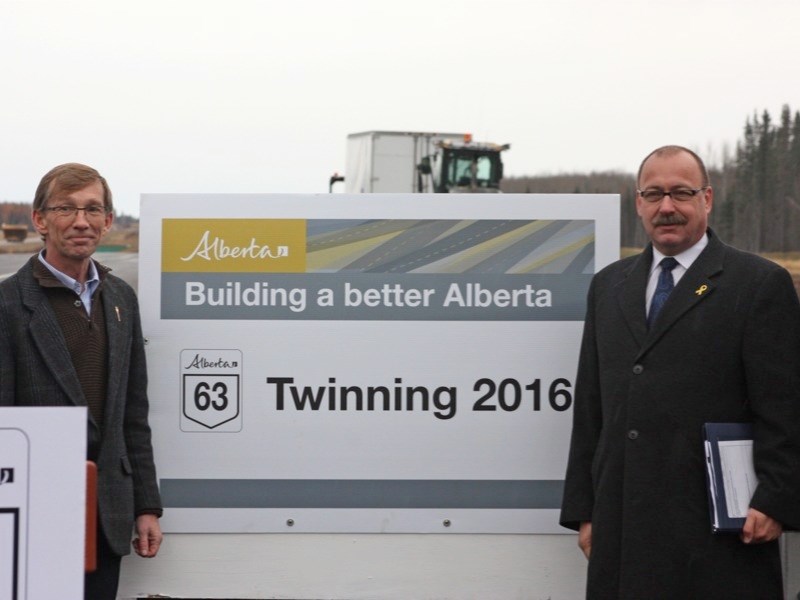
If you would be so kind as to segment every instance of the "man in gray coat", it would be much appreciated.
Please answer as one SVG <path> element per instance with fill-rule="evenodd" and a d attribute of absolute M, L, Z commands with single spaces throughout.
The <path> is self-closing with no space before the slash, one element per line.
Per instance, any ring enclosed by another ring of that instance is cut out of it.
<path fill-rule="evenodd" d="M 579 544 L 588 559 L 588 598 L 783 598 L 778 539 L 785 527 L 800 528 L 800 305 L 789 274 L 772 262 L 724 245 L 707 226 L 714 196 L 703 160 L 686 148 L 667 145 L 645 157 L 638 174 L 636 208 L 651 242 L 640 255 L 623 259 L 598 272 L 591 284 L 577 380 L 572 437 L 560 523 L 579 532 Z M 754 428 L 754 460 L 758 483 L 740 535 L 711 533 L 702 431 L 705 422 L 751 422 Z"/>
<path fill-rule="evenodd" d="M 15 275 L 0 283 L 0 406 L 88 406 L 88 458 L 98 464 L 98 569 L 85 578 L 85 598 L 93 600 L 115 599 L 121 558 L 130 551 L 133 526 L 138 534 L 132 545 L 141 557 L 155 557 L 162 540 L 158 519 L 163 511 L 157 486 L 148 420 L 147 377 L 142 333 L 137 299 L 131 287 L 92 259 L 93 252 L 113 223 L 112 195 L 104 178 L 93 168 L 73 163 L 54 168 L 41 179 L 33 204 L 33 224 L 44 240 L 44 249 L 30 259 Z"/>

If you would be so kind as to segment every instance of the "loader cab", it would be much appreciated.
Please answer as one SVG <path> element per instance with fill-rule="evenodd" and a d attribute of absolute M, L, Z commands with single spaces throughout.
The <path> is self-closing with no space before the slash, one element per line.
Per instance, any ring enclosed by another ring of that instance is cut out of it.
<path fill-rule="evenodd" d="M 500 184 L 503 174 L 503 166 L 500 153 L 509 146 L 483 145 L 457 145 L 443 141 L 439 146 L 439 151 L 432 155 L 424 158 L 419 166 L 420 178 L 420 186 L 425 184 L 424 177 L 427 176 L 432 184 L 432 191 L 439 193 L 496 193 L 500 191 Z"/>

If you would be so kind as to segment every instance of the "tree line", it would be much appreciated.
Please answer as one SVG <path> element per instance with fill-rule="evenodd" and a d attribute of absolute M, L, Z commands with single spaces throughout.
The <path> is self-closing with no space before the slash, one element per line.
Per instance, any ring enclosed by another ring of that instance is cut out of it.
<path fill-rule="evenodd" d="M 742 135 L 733 153 L 724 151 L 720 164 L 707 164 L 714 192 L 714 208 L 710 217 L 710 224 L 724 241 L 742 249 L 757 252 L 787 252 L 800 251 L 800 111 L 792 112 L 788 105 L 783 107 L 778 122 L 774 121 L 768 111 L 747 118 Z M 647 241 L 635 210 L 636 183 L 634 174 L 615 172 L 529 176 L 504 179 L 502 190 L 508 193 L 613 193 L 621 196 L 621 246 L 642 247 Z"/>
<path fill-rule="evenodd" d="M 0 202 L 0 223 L 6 225 L 27 225 L 29 231 L 34 231 L 31 217 L 31 203 L 25 202 Z M 138 223 L 138 219 L 134 217 L 124 214 L 115 213 L 115 218 L 114 222 L 118 228 L 124 228 L 129 227 Z"/>
<path fill-rule="evenodd" d="M 710 224 L 724 241 L 742 249 L 757 252 L 785 252 L 800 251 L 800 111 L 792 112 L 787 104 L 782 110 L 778 122 L 774 121 L 766 109 L 761 115 L 755 113 L 746 119 L 742 137 L 737 143 L 734 152 L 724 151 L 720 164 L 707 164 L 715 195 Z M 642 247 L 647 241 L 635 210 L 636 183 L 634 174 L 618 172 L 593 172 L 505 178 L 502 183 L 502 190 L 507 193 L 619 193 L 621 200 L 621 245 L 629 247 Z M 0 203 L 0 222 L 7 224 L 27 224 L 32 231 L 29 203 L 7 203 Z M 118 227 L 127 227 L 138 222 L 133 216 L 117 215 L 115 221 Z"/>

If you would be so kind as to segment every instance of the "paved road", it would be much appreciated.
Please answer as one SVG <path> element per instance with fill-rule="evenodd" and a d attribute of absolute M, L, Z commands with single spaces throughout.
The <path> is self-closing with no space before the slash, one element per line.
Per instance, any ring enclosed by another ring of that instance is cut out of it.
<path fill-rule="evenodd" d="M 118 252 L 97 252 L 94 257 L 101 263 L 111 268 L 113 273 L 128 282 L 134 289 L 138 289 L 138 253 Z M 0 254 L 0 281 L 16 272 L 31 255 L 23 253 L 21 254 Z"/>

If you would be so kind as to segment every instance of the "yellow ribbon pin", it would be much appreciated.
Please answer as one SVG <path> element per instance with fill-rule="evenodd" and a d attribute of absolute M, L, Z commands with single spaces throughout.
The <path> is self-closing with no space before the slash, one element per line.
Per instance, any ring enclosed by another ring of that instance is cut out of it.
<path fill-rule="evenodd" d="M 708 290 L 708 286 L 704 284 L 698 288 L 695 292 L 696 295 L 700 296 Z"/>

